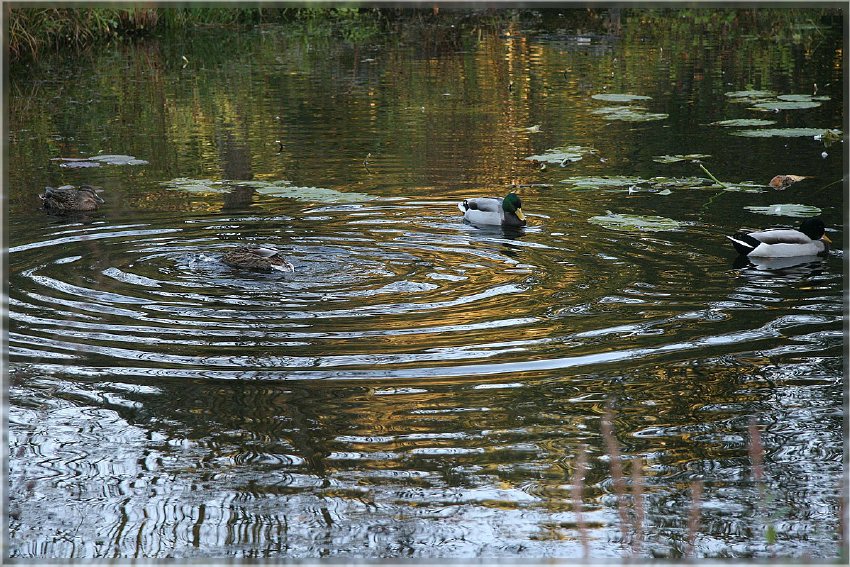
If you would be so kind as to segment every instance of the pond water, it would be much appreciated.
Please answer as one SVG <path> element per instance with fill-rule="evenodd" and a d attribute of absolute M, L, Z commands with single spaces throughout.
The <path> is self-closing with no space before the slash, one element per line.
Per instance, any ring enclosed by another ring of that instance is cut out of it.
<path fill-rule="evenodd" d="M 735 557 L 838 558 L 844 453 L 843 142 L 814 137 L 829 128 L 844 137 L 841 18 L 798 26 L 787 42 L 759 35 L 749 11 L 719 34 L 715 22 L 671 17 L 625 16 L 619 33 L 554 11 L 494 28 L 445 24 L 379 36 L 356 45 L 293 26 L 201 30 L 13 66 L 10 78 L 7 178 L 9 553 L 12 557 L 528 558 Z M 834 248 L 830 256 L 777 265 L 742 262 L 724 236 L 738 230 L 796 225 L 813 211 L 825 219 Z M 455 203 L 465 198 L 506 193 L 517 188 L 530 225 L 520 230 L 483 229 L 464 223 Z M 38 209 L 44 186 L 101 185 L 105 204 L 87 216 L 57 216 Z M 278 246 L 295 267 L 293 273 L 246 273 L 221 264 L 223 252 L 245 242 Z M 778 174 L 809 176 L 779 192 L 767 185 Z M 574 491 L 578 456 L 587 458 L 581 495 Z M 62 161 L 103 154 L 142 160 Z"/>

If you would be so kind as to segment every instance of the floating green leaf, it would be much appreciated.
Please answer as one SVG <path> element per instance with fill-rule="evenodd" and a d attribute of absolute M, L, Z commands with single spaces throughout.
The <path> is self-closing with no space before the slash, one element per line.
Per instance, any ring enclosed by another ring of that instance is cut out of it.
<path fill-rule="evenodd" d="M 830 97 L 825 95 L 817 96 L 805 94 L 787 94 L 777 96 L 776 98 L 783 101 L 797 102 L 818 101 L 827 101 L 832 99 Z"/>
<path fill-rule="evenodd" d="M 97 162 L 86 160 L 67 160 L 59 164 L 59 167 L 64 168 L 74 169 L 79 168 L 90 168 L 101 167 L 101 164 Z"/>
<path fill-rule="evenodd" d="M 737 99 L 752 99 L 771 98 L 775 96 L 774 92 L 762 90 L 746 90 L 742 91 L 737 91 L 724 93 L 726 97 Z"/>
<path fill-rule="evenodd" d="M 135 158 L 134 156 L 122 155 L 99 155 L 86 158 L 52 158 L 52 161 L 60 161 L 60 167 L 67 168 L 84 168 L 99 167 L 103 164 L 123 166 L 121 165 L 145 165 L 149 163 L 148 161 Z"/>
<path fill-rule="evenodd" d="M 373 196 L 361 193 L 351 192 L 342 192 L 330 189 L 315 187 L 277 186 L 271 185 L 267 187 L 257 187 L 256 192 L 263 194 L 278 197 L 291 198 L 306 201 L 328 203 L 359 202 L 374 199 Z"/>
<path fill-rule="evenodd" d="M 733 127 L 746 127 L 767 126 L 777 123 L 773 120 L 757 119 L 730 119 L 711 123 L 712 126 Z"/>
<path fill-rule="evenodd" d="M 776 204 L 767 206 L 745 206 L 744 208 L 752 212 L 767 215 L 778 216 L 801 217 L 805 218 L 818 215 L 822 212 L 820 208 L 813 206 L 798 204 Z"/>
<path fill-rule="evenodd" d="M 602 93 L 592 95 L 591 98 L 598 100 L 609 102 L 627 103 L 638 100 L 650 100 L 652 97 L 640 95 L 635 95 L 623 93 Z"/>
<path fill-rule="evenodd" d="M 747 137 L 809 137 L 822 136 L 827 130 L 820 128 L 777 128 L 774 129 L 737 130 L 730 133 L 733 135 Z"/>
<path fill-rule="evenodd" d="M 111 165 L 145 165 L 149 163 L 148 161 L 142 159 L 138 159 L 133 156 L 123 155 L 99 155 L 97 156 L 93 156 L 89 158 L 90 160 L 108 164 Z"/>
<path fill-rule="evenodd" d="M 202 194 L 222 194 L 229 193 L 237 188 L 244 187 L 252 188 L 260 194 L 278 197 L 290 198 L 313 202 L 331 203 L 358 202 L 374 199 L 373 196 L 361 193 L 347 192 L 342 192 L 330 189 L 315 187 L 300 187 L 292 186 L 290 181 L 282 180 L 272 182 L 259 180 L 243 181 L 214 181 L 206 179 L 198 179 L 178 178 L 161 183 L 169 189 Z"/>
<path fill-rule="evenodd" d="M 604 177 L 582 176 L 563 179 L 561 183 L 568 185 L 572 190 L 588 190 L 625 191 L 640 189 L 648 192 L 661 191 L 668 189 L 720 188 L 711 181 L 703 178 L 695 177 L 684 178 L 654 177 L 649 179 L 627 176 Z"/>
<path fill-rule="evenodd" d="M 683 155 L 680 154 L 676 155 L 670 155 L 654 156 L 653 161 L 655 162 L 668 164 L 671 163 L 675 163 L 685 161 L 694 161 L 710 157 L 708 154 L 689 154 Z"/>
<path fill-rule="evenodd" d="M 219 180 L 218 182 L 206 179 L 199 179 L 177 178 L 170 181 L 160 183 L 169 189 L 178 190 L 193 193 L 229 193 L 234 188 L 225 184 Z"/>
<path fill-rule="evenodd" d="M 569 185 L 574 189 L 581 190 L 607 188 L 626 188 L 632 186 L 649 183 L 648 180 L 636 177 L 616 176 L 618 177 L 571 177 L 560 182 Z"/>
<path fill-rule="evenodd" d="M 592 111 L 593 114 L 602 115 L 609 120 L 615 120 L 633 122 L 646 122 L 666 119 L 669 115 L 665 113 L 652 113 L 646 112 L 646 109 L 642 107 L 619 106 L 615 107 L 605 107 Z"/>
<path fill-rule="evenodd" d="M 765 192 L 767 186 L 750 181 L 743 181 L 736 183 L 725 183 L 724 190 L 734 192 L 757 193 Z"/>
<path fill-rule="evenodd" d="M 652 232 L 681 230 L 687 223 L 678 221 L 664 217 L 623 214 L 618 214 L 607 210 L 607 214 L 603 216 L 595 216 L 588 219 L 588 222 L 598 225 L 611 230 L 636 231 L 645 231 Z"/>
<path fill-rule="evenodd" d="M 754 104 L 754 108 L 768 110 L 790 110 L 814 108 L 821 106 L 820 102 L 808 100 L 809 101 L 767 101 Z"/>
<path fill-rule="evenodd" d="M 525 158 L 527 160 L 552 163 L 561 163 L 565 161 L 571 162 L 581 160 L 584 155 L 594 153 L 594 149 L 581 146 L 566 146 L 546 150 L 543 154 L 532 155 Z"/>

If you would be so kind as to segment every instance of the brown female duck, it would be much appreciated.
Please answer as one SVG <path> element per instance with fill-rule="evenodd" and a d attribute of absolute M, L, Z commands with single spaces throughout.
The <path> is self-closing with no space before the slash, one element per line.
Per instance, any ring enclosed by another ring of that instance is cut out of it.
<path fill-rule="evenodd" d="M 281 256 L 279 252 L 275 249 L 270 247 L 240 247 L 226 253 L 222 256 L 222 261 L 228 266 L 256 271 L 270 272 L 274 270 L 289 272 L 294 271 L 293 265 Z"/>
<path fill-rule="evenodd" d="M 88 185 L 83 185 L 78 188 L 71 185 L 66 185 L 56 188 L 46 187 L 44 193 L 39 196 L 42 202 L 42 208 L 57 212 L 88 212 L 95 211 L 104 200 L 95 192 L 98 188 Z"/>

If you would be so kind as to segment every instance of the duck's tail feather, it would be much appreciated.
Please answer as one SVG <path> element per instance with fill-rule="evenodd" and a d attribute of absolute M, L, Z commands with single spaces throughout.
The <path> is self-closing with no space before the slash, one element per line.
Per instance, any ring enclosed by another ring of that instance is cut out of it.
<path fill-rule="evenodd" d="M 466 212 L 469 208 L 469 206 L 466 200 L 456 203 L 461 213 L 466 213 Z"/>
<path fill-rule="evenodd" d="M 747 255 L 762 243 L 755 238 L 743 232 L 738 232 L 731 236 L 725 236 L 732 242 L 735 249 L 739 254 Z"/>

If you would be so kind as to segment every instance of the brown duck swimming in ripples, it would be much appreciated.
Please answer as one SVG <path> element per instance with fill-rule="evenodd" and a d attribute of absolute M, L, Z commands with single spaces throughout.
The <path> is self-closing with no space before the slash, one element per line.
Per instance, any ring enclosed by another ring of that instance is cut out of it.
<path fill-rule="evenodd" d="M 233 267 L 257 271 L 270 272 L 274 270 L 289 272 L 294 271 L 294 266 L 280 255 L 276 249 L 269 247 L 240 247 L 226 253 L 222 256 L 222 261 L 226 264 Z"/>
<path fill-rule="evenodd" d="M 46 187 L 44 193 L 39 196 L 42 201 L 42 207 L 51 211 L 58 212 L 89 212 L 97 210 L 98 206 L 105 201 L 95 192 L 98 188 L 88 185 L 83 185 L 78 188 L 71 185 L 67 185 L 56 188 Z"/>

